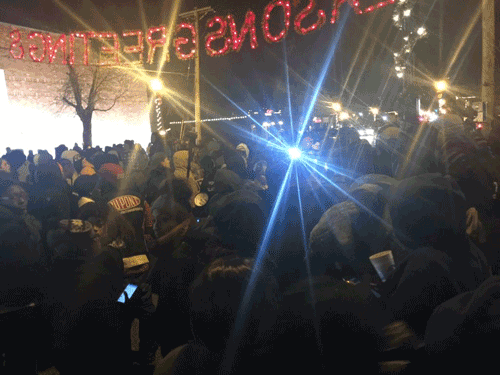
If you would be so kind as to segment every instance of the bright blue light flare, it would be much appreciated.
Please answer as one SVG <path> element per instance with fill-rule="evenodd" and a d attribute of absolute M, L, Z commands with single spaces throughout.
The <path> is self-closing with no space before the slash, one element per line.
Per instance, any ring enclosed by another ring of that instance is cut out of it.
<path fill-rule="evenodd" d="M 296 160 L 300 158 L 302 154 L 302 152 L 299 148 L 295 147 L 288 149 L 288 153 L 291 159 L 292 160 Z"/>

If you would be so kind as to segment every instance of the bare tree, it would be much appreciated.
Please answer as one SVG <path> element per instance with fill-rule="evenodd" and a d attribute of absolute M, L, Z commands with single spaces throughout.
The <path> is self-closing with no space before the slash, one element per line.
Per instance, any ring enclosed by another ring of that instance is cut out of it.
<path fill-rule="evenodd" d="M 130 79 L 126 75 L 115 68 L 107 67 L 82 67 L 78 72 L 73 65 L 68 63 L 68 78 L 65 83 L 62 90 L 62 94 L 58 100 L 64 107 L 68 106 L 74 108 L 83 125 L 83 145 L 84 149 L 92 146 L 92 119 L 93 113 L 97 111 L 104 112 L 110 111 L 114 107 L 118 101 L 126 95 L 130 85 Z"/>

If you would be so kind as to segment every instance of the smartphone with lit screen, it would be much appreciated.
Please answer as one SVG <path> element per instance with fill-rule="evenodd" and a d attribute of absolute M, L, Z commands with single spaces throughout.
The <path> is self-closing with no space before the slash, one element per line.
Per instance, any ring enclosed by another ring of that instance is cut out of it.
<path fill-rule="evenodd" d="M 123 292 L 118 299 L 118 302 L 125 303 L 125 294 L 126 294 L 128 299 L 130 299 L 133 295 L 138 287 L 137 285 L 132 284 L 128 284 Z"/>

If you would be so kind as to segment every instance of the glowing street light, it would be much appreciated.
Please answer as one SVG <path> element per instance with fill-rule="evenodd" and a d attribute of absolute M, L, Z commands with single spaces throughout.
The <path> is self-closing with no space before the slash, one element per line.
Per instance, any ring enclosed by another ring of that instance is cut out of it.
<path fill-rule="evenodd" d="M 350 118 L 350 116 L 348 112 L 344 111 L 339 114 L 339 119 L 340 121 L 344 121 Z"/>
<path fill-rule="evenodd" d="M 161 81 L 159 79 L 155 78 L 153 79 L 151 79 L 150 84 L 151 90 L 155 92 L 161 91 L 163 89 L 163 85 Z"/>
<path fill-rule="evenodd" d="M 403 12 L 403 16 L 405 17 L 409 17 L 411 14 L 411 9 L 407 9 Z"/>
<path fill-rule="evenodd" d="M 426 33 L 426 29 L 425 27 L 421 27 L 417 29 L 417 34 L 421 36 L 425 35 Z"/>
<path fill-rule="evenodd" d="M 342 110 L 342 106 L 341 103 L 337 102 L 333 102 L 332 105 L 332 109 L 336 112 L 340 112 Z"/>
<path fill-rule="evenodd" d="M 437 92 L 442 92 L 447 90 L 448 88 L 448 83 L 444 80 L 440 80 L 442 81 L 436 81 L 434 84 L 435 88 Z"/>
<path fill-rule="evenodd" d="M 296 160 L 300 158 L 302 153 L 301 150 L 295 147 L 294 148 L 290 148 L 288 151 L 289 155 L 292 160 Z"/>
<path fill-rule="evenodd" d="M 375 107 L 371 107 L 370 109 L 370 113 L 372 113 L 374 117 L 374 122 L 376 119 L 376 117 L 379 113 L 379 109 Z"/>

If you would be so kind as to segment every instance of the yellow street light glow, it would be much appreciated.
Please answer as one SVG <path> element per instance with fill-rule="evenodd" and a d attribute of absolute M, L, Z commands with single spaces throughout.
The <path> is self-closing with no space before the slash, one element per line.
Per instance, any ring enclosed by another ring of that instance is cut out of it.
<path fill-rule="evenodd" d="M 411 14 L 411 9 L 406 9 L 403 13 L 404 17 L 409 17 Z"/>
<path fill-rule="evenodd" d="M 342 108 L 342 106 L 339 102 L 336 102 L 332 103 L 332 109 L 336 112 L 340 112 Z"/>
<path fill-rule="evenodd" d="M 155 78 L 150 81 L 150 86 L 153 91 L 158 92 L 156 91 L 160 91 L 163 89 L 163 85 L 162 83 L 159 79 Z"/>
<path fill-rule="evenodd" d="M 374 116 L 375 114 L 375 116 L 379 114 L 379 109 L 374 107 L 372 107 L 371 109 L 370 107 L 370 111 Z"/>
<path fill-rule="evenodd" d="M 434 84 L 435 88 L 438 92 L 442 92 L 447 90 L 448 88 L 448 83 L 446 81 L 442 80 L 440 81 L 436 81 Z"/>
<path fill-rule="evenodd" d="M 427 32 L 426 31 L 425 27 L 421 27 L 417 30 L 417 34 L 419 35 L 423 35 Z"/>
<path fill-rule="evenodd" d="M 348 113 L 344 111 L 345 112 L 341 112 L 339 116 L 339 120 L 343 121 L 348 119 L 350 118 L 349 113 Z"/>

